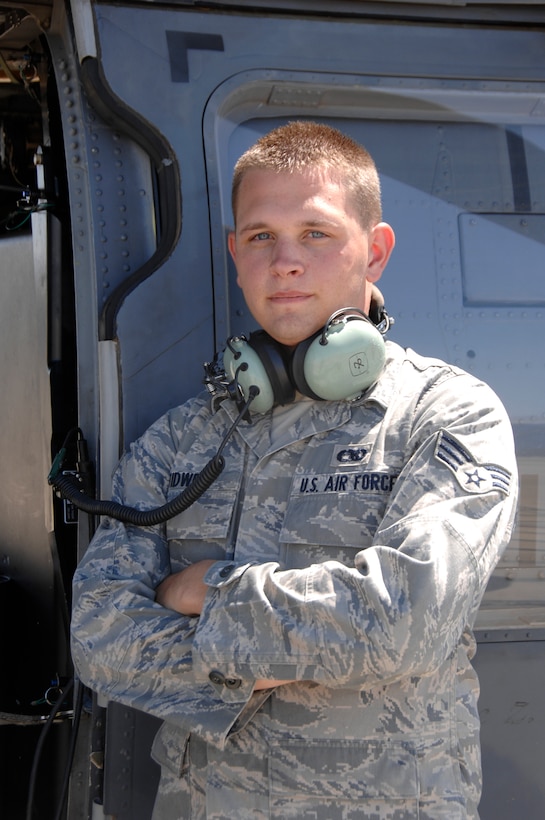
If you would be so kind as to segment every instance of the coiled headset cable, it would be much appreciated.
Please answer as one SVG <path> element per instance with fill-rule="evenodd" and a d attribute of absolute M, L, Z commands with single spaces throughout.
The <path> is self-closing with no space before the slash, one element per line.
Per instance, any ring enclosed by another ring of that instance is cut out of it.
<path fill-rule="evenodd" d="M 190 507 L 217 479 L 225 467 L 225 462 L 222 453 L 227 442 L 246 415 L 249 407 L 258 394 L 258 388 L 251 387 L 247 400 L 224 437 L 217 452 L 183 492 L 170 501 L 159 507 L 149 510 L 141 510 L 112 501 L 98 500 L 86 493 L 85 476 L 89 471 L 90 464 L 87 452 L 87 446 L 81 430 L 77 428 L 69 433 L 61 449 L 55 458 L 47 481 L 59 495 L 67 499 L 79 509 L 91 515 L 105 516 L 140 527 L 150 527 L 170 520 Z M 77 435 L 76 445 L 78 454 L 76 476 L 62 473 L 62 468 L 65 458 L 68 439 L 74 431 Z"/>

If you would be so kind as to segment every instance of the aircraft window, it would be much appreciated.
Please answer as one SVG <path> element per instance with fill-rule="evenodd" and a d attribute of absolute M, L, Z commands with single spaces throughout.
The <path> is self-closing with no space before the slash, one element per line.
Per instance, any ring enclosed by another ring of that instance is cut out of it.
<path fill-rule="evenodd" d="M 389 337 L 426 355 L 437 356 L 458 365 L 487 381 L 503 399 L 514 425 L 521 477 L 521 501 L 517 528 L 490 585 L 481 614 L 487 625 L 502 617 L 515 600 L 532 619 L 532 602 L 543 596 L 536 568 L 545 566 L 545 409 L 543 401 L 545 286 L 543 275 L 545 224 L 545 107 L 538 93 L 514 93 L 513 86 L 480 92 L 478 83 L 463 92 L 449 83 L 439 90 L 437 81 L 415 81 L 419 89 L 366 89 L 360 88 L 318 88 L 314 82 L 311 95 L 291 80 L 283 89 L 279 82 L 233 95 L 233 111 L 224 96 L 214 142 L 206 146 L 218 169 L 214 187 L 221 192 L 223 222 L 214 226 L 217 248 L 231 226 L 230 185 L 234 160 L 262 134 L 291 118 L 289 107 L 302 98 L 308 101 L 310 119 L 322 119 L 342 129 L 366 146 L 377 162 L 382 182 L 385 220 L 395 226 L 397 245 L 381 283 L 388 309 L 397 319 Z M 227 272 L 224 281 L 230 313 L 225 322 L 233 332 L 247 332 L 253 328 L 228 258 L 218 253 L 213 267 Z M 215 297 L 222 298 L 218 275 Z"/>
<path fill-rule="evenodd" d="M 494 305 L 521 306 L 545 306 L 545 288 L 543 282 L 543 268 L 545 233 L 545 214 L 470 214 L 464 213 L 459 215 L 459 225 L 462 255 L 461 259 L 463 288 L 463 299 L 466 306 L 487 306 Z M 482 248 L 487 248 L 487 264 L 483 264 Z"/>

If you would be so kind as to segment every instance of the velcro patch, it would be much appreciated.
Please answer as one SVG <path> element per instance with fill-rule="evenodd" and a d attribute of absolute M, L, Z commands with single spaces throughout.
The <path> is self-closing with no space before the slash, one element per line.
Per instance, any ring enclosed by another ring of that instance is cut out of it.
<path fill-rule="evenodd" d="M 356 444 L 340 445 L 334 446 L 332 457 L 329 465 L 335 467 L 344 466 L 350 466 L 352 467 L 367 463 L 370 460 L 371 446 L 367 444 L 356 443 Z"/>
<path fill-rule="evenodd" d="M 446 465 L 451 471 L 464 491 L 471 494 L 483 494 L 496 489 L 508 496 L 511 485 L 511 473 L 496 464 L 478 464 L 468 450 L 451 434 L 441 431 L 438 437 L 434 455 L 436 459 Z"/>

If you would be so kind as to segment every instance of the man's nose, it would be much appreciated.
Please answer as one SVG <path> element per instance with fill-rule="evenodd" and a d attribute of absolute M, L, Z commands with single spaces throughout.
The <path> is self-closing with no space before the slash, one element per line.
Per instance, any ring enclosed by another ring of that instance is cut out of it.
<path fill-rule="evenodd" d="M 281 276 L 290 276 L 299 274 L 303 272 L 305 268 L 304 261 L 304 254 L 298 244 L 292 240 L 288 239 L 277 239 L 274 244 L 272 251 L 270 267 L 272 272 Z"/>

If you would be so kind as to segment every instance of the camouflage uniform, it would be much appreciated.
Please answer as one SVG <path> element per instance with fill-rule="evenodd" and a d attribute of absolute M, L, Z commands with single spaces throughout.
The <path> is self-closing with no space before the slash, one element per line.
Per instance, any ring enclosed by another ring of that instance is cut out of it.
<path fill-rule="evenodd" d="M 491 389 L 465 372 L 387 343 L 388 361 L 380 382 L 356 402 L 304 402 L 282 443 L 271 444 L 272 412 L 242 424 L 225 449 L 226 470 L 198 502 L 163 527 L 141 529 L 104 519 L 75 576 L 72 653 L 82 680 L 103 695 L 165 718 L 152 752 L 163 768 L 155 818 L 222 818 L 432 820 L 477 817 L 480 775 L 476 676 L 470 662 L 475 650 L 471 627 L 488 579 L 510 535 L 516 500 L 516 468 L 511 429 L 504 410 Z M 192 480 L 215 452 L 237 412 L 228 400 L 212 413 L 210 398 L 199 397 L 166 414 L 130 449 L 115 478 L 115 497 L 142 509 L 161 505 Z M 181 616 L 156 604 L 153 590 L 167 574 L 210 556 L 217 559 L 205 578 L 209 588 L 201 618 Z M 252 694 L 256 678 L 293 679 L 299 682 Z"/>

